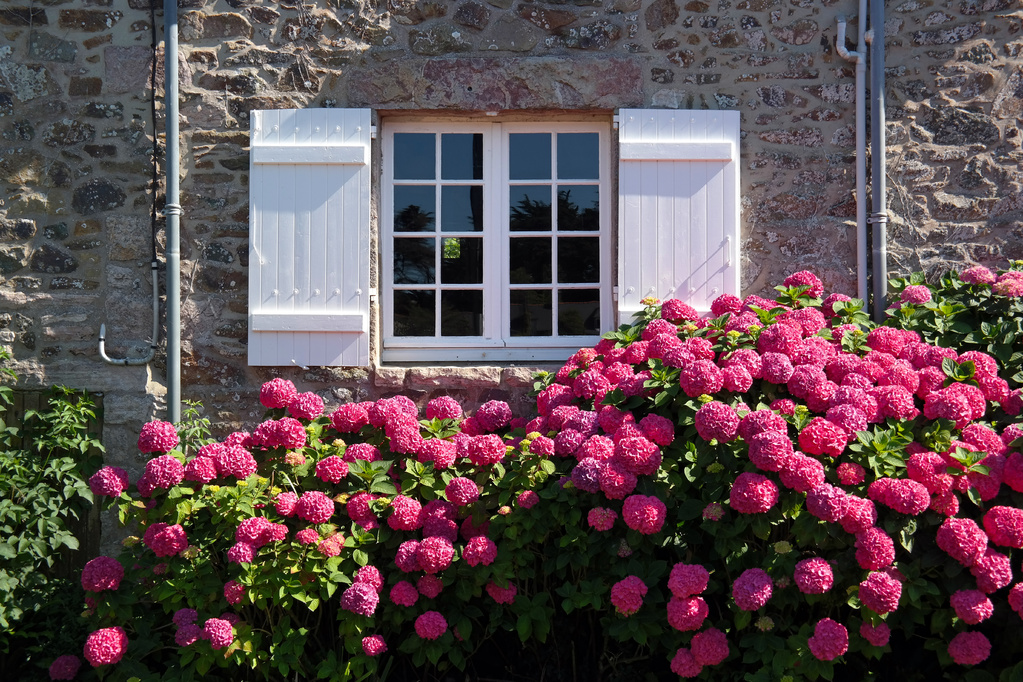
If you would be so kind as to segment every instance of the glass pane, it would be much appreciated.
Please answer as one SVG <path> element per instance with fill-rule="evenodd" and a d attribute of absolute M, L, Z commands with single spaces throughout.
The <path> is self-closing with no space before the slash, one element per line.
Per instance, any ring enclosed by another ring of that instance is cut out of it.
<path fill-rule="evenodd" d="M 483 186 L 445 186 L 441 188 L 442 196 L 441 230 L 447 232 L 466 232 L 471 231 L 480 232 L 483 228 Z"/>
<path fill-rule="evenodd" d="M 560 185 L 558 192 L 558 229 L 562 231 L 599 231 L 599 187 L 595 185 Z"/>
<path fill-rule="evenodd" d="M 511 238 L 510 242 L 509 255 L 510 283 L 515 284 L 550 283 L 552 272 L 551 261 L 552 247 L 550 238 Z"/>
<path fill-rule="evenodd" d="M 551 133 L 516 133 L 509 135 L 509 176 L 511 180 L 534 179 L 551 179 Z"/>
<path fill-rule="evenodd" d="M 479 180 L 483 178 L 483 134 L 442 134 L 441 175 L 442 179 L 472 179 Z"/>
<path fill-rule="evenodd" d="M 436 163 L 435 137 L 434 133 L 397 133 L 393 135 L 394 143 L 394 179 L 434 179 Z"/>
<path fill-rule="evenodd" d="M 558 334 L 563 336 L 568 335 L 598 335 L 601 330 L 599 290 L 594 289 L 584 290 L 559 290 Z"/>
<path fill-rule="evenodd" d="M 557 137 L 557 150 L 558 154 L 557 169 L 557 177 L 561 179 L 599 179 L 599 135 L 595 133 L 559 133 Z"/>
<path fill-rule="evenodd" d="M 483 292 L 470 290 L 441 291 L 441 336 L 482 336 L 483 301 Z"/>
<path fill-rule="evenodd" d="M 510 292 L 511 309 L 510 314 L 510 336 L 551 336 L 553 332 L 552 327 L 552 293 L 548 290 L 519 290 Z"/>
<path fill-rule="evenodd" d="M 600 281 L 600 257 L 599 238 L 563 238 L 558 240 L 558 283 L 588 283 Z"/>
<path fill-rule="evenodd" d="M 431 186 L 399 186 L 394 186 L 394 230 L 398 232 L 421 231 L 433 231 L 435 227 L 435 188 Z"/>
<path fill-rule="evenodd" d="M 428 239 L 396 238 L 394 242 L 394 284 L 431 284 L 435 282 L 435 239 Z"/>
<path fill-rule="evenodd" d="M 441 281 L 445 283 L 483 283 L 483 252 L 481 238 L 442 238 Z"/>
<path fill-rule="evenodd" d="M 413 291 L 395 290 L 394 295 L 394 332 L 396 336 L 434 336 L 435 291 Z"/>
<path fill-rule="evenodd" d="M 509 187 L 510 201 L 510 231 L 551 231 L 551 187 L 547 185 L 523 185 Z"/>

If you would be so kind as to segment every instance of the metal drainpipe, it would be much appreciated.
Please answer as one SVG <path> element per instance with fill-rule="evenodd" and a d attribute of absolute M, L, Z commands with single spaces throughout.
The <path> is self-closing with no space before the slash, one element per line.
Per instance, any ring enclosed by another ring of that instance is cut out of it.
<path fill-rule="evenodd" d="M 165 68 L 165 93 L 166 201 L 165 205 L 167 246 L 166 251 L 167 341 L 167 389 L 168 421 L 175 423 L 181 420 L 181 334 L 180 311 L 180 218 L 182 211 L 179 201 L 179 175 L 178 52 L 178 29 L 177 0 L 164 0 Z"/>
<path fill-rule="evenodd" d="M 857 265 L 857 297 L 867 304 L 869 300 L 867 267 L 868 255 L 866 176 L 866 110 L 865 106 L 866 74 L 866 49 L 865 38 L 867 18 L 867 0 L 859 0 L 857 51 L 851 52 L 845 48 L 846 32 L 846 22 L 844 17 L 838 16 L 837 52 L 840 56 L 855 63 L 855 101 L 856 121 L 855 126 L 856 166 L 855 171 L 856 181 Z"/>
<path fill-rule="evenodd" d="M 885 97 L 884 0 L 870 0 L 870 49 L 872 141 L 872 214 L 870 220 L 873 226 L 872 232 L 873 250 L 872 266 L 873 276 L 873 320 L 881 323 L 885 318 L 887 303 L 887 228 L 888 216 L 886 206 L 886 138 Z"/>

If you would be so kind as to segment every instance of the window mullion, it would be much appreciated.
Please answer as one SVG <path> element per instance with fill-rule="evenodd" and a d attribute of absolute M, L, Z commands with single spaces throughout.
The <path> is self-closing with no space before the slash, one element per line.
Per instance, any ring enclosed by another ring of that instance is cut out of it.
<path fill-rule="evenodd" d="M 488 265 L 485 269 L 485 297 L 491 314 L 487 316 L 487 337 L 504 341 L 507 335 L 509 312 L 507 239 L 508 235 L 507 205 L 508 201 L 506 136 L 501 123 L 493 123 L 488 131 L 488 148 L 491 152 L 485 186 L 489 199 L 489 207 L 486 212 L 487 219 L 484 230 Z"/>

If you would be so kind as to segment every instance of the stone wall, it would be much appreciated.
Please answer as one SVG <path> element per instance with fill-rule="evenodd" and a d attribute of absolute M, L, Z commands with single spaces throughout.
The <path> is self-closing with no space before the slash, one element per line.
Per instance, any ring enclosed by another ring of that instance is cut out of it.
<path fill-rule="evenodd" d="M 812 267 L 831 288 L 855 294 L 853 67 L 836 53 L 836 17 L 847 14 L 854 37 L 857 5 L 853 0 L 456 0 L 180 0 L 183 352 L 185 397 L 203 400 L 216 422 L 253 422 L 258 415 L 254 389 L 271 375 L 282 375 L 336 403 L 406 391 L 422 399 L 447 391 L 471 404 L 494 397 L 509 398 L 524 412 L 527 368 L 266 369 L 246 367 L 248 113 L 255 108 L 366 106 L 379 110 L 612 110 L 622 107 L 738 109 L 742 113 L 743 283 L 745 293 L 767 292 L 790 271 Z M 156 121 L 151 108 L 152 23 L 162 35 L 162 2 L 153 10 L 150 0 L 7 0 L 0 11 L 0 342 L 13 348 L 19 371 L 28 384 L 64 383 L 106 392 L 107 443 L 113 459 L 130 466 L 138 422 L 161 413 L 164 351 L 146 368 L 111 367 L 97 357 L 98 323 L 107 322 L 109 352 L 116 356 L 144 354 L 150 334 L 151 206 L 164 200 L 151 182 L 154 128 L 162 162 L 163 100 L 162 48 L 156 49 Z M 1019 0 L 907 0 L 888 2 L 886 27 L 891 270 L 939 272 L 962 263 L 999 265 L 1023 257 L 1021 117 L 1023 113 L 1023 14 Z"/>

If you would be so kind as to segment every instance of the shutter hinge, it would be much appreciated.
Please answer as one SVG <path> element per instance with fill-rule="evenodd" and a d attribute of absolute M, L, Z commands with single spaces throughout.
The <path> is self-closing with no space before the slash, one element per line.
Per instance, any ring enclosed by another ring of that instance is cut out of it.
<path fill-rule="evenodd" d="M 377 139 L 377 126 L 371 124 L 370 129 L 370 133 L 371 139 Z"/>

